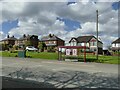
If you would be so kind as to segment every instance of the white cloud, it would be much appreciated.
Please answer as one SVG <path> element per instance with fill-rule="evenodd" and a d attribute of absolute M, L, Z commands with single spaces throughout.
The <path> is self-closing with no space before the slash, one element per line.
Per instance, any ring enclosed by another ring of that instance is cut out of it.
<path fill-rule="evenodd" d="M 0 40 L 1 40 L 5 37 L 5 33 L 2 31 L 0 31 Z"/>
<path fill-rule="evenodd" d="M 0 31 L 0 35 L 3 35 L 5 33 L 2 31 Z"/>
<path fill-rule="evenodd" d="M 21 21 L 23 20 L 19 21 L 18 25 L 20 26 L 18 28 L 14 28 L 11 30 L 9 32 L 10 35 L 17 35 L 22 36 L 24 34 L 28 34 L 43 35 L 48 35 L 50 33 L 57 35 L 60 35 L 66 33 L 66 31 L 64 29 L 65 25 L 64 22 L 57 20 L 54 21 L 56 22 L 52 22 L 51 25 L 51 26 L 46 25 L 48 24 L 39 23 L 35 24 L 37 23 L 32 23 L 30 19 L 30 22 L 28 19 L 29 23 L 25 21 Z"/>
<path fill-rule="evenodd" d="M 15 20 L 20 17 L 22 16 L 20 16 L 23 11 L 25 6 L 26 6 L 24 2 L 14 3 L 16 2 L 3 2 L 2 5 L 2 20 L 4 21 L 11 20 Z"/>

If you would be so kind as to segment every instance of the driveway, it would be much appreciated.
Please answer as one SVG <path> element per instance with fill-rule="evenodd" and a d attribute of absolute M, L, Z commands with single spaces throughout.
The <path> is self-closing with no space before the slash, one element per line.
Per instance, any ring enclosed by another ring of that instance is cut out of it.
<path fill-rule="evenodd" d="M 32 59 L 30 58 L 19 58 L 5 57 L 1 59 L 2 65 L 2 71 L 1 76 L 10 77 L 25 80 L 30 80 L 41 83 L 48 83 L 53 86 L 57 88 L 118 88 L 118 65 L 109 64 L 95 63 L 74 62 L 69 62 L 53 60 Z M 50 88 L 49 86 L 48 88 Z M 4 83 L 3 84 L 4 86 Z"/>

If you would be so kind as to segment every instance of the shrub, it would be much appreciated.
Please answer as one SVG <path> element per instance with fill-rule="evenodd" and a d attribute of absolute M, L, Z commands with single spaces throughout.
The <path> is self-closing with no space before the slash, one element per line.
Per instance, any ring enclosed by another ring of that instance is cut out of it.
<path fill-rule="evenodd" d="M 13 46 L 13 50 L 18 50 L 18 46 L 14 45 Z"/>
<path fill-rule="evenodd" d="M 39 42 L 38 47 L 41 51 L 42 52 L 43 52 L 46 46 L 47 45 L 43 42 Z"/>
<path fill-rule="evenodd" d="M 18 51 L 10 51 L 10 53 L 18 53 Z"/>
<path fill-rule="evenodd" d="M 48 47 L 47 51 L 50 52 L 55 52 L 56 51 L 54 47 Z"/>

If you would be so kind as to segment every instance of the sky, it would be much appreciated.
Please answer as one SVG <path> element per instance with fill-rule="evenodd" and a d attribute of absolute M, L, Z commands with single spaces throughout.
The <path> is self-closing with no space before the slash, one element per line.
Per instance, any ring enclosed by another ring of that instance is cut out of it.
<path fill-rule="evenodd" d="M 40 40 L 41 38 L 41 37 L 45 36 L 51 33 L 61 38 L 66 41 L 66 43 L 73 37 L 75 37 L 87 35 L 92 35 L 96 36 L 96 10 L 100 11 L 98 12 L 99 16 L 98 15 L 99 21 L 98 27 L 99 33 L 99 37 L 102 41 L 103 43 L 103 47 L 106 48 L 111 44 L 111 42 L 118 38 L 118 10 L 120 9 L 118 5 L 119 5 L 118 0 L 109 0 L 105 2 L 105 0 L 78 0 L 65 0 L 61 2 L 58 2 L 53 0 L 52 2 L 48 1 L 44 2 L 37 1 L 35 2 L 28 0 L 26 2 L 22 0 L 19 0 L 22 2 L 18 2 L 15 0 L 10 0 L 12 1 L 6 0 L 0 0 L 0 40 L 4 39 L 9 34 L 10 36 L 14 35 L 16 38 L 20 38 L 24 34 L 31 34 L 38 35 Z"/>

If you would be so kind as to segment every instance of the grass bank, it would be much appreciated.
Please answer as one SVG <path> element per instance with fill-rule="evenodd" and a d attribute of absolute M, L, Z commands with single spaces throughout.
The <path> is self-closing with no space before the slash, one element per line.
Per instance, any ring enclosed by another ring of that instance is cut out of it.
<path fill-rule="evenodd" d="M 38 58 L 45 59 L 56 60 L 57 58 L 58 53 L 57 55 L 57 53 L 53 53 L 43 52 L 33 52 L 27 51 L 26 53 L 26 57 L 33 58 Z M 5 57 L 18 57 L 18 52 L 17 51 L 13 52 L 7 51 L 2 51 L 1 53 L 0 51 L 0 56 Z"/>
<path fill-rule="evenodd" d="M 96 62 L 103 63 L 116 64 L 120 64 L 120 60 L 119 60 L 118 56 L 102 56 L 104 55 L 99 56 L 99 58 L 100 59 L 96 60 L 96 56 L 94 55 L 87 55 L 86 57 L 86 61 L 89 62 Z M 57 53 L 43 52 L 38 52 L 40 53 L 36 52 L 28 52 L 27 50 L 26 55 L 27 57 L 32 58 L 48 59 L 51 60 L 57 60 L 58 58 L 58 54 Z M 12 52 L 12 53 L 8 51 L 2 51 L 1 53 L 0 51 L 0 56 L 5 57 L 17 57 L 18 55 L 17 50 L 16 52 Z M 66 57 L 64 58 L 68 58 L 75 59 L 79 57 Z M 80 61 L 85 61 L 83 59 Z M 78 58 L 81 59 L 81 57 Z"/>

